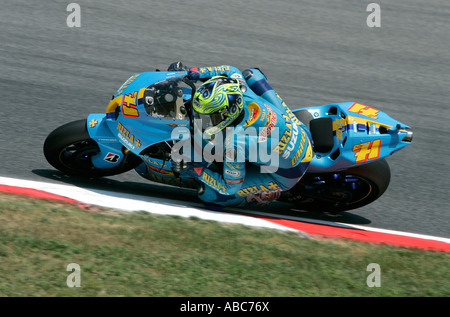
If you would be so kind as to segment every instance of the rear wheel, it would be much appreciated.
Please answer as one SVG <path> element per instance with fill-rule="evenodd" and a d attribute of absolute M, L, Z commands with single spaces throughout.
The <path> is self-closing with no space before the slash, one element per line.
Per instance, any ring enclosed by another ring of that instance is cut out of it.
<path fill-rule="evenodd" d="M 283 193 L 281 200 L 293 203 L 296 208 L 307 211 L 339 212 L 359 208 L 371 203 L 380 197 L 388 187 L 390 180 L 390 169 L 388 163 L 383 159 L 336 173 L 307 173 L 295 187 L 288 191 Z"/>
<path fill-rule="evenodd" d="M 44 154 L 48 162 L 55 168 L 68 175 L 73 175 L 85 177 L 98 177 L 109 176 L 125 172 L 137 166 L 141 161 L 139 158 L 130 152 L 127 153 L 120 164 L 114 167 L 106 169 L 100 169 L 95 167 L 92 163 L 91 159 L 100 151 L 97 144 L 89 135 L 87 131 L 86 120 L 77 120 L 59 127 L 49 134 L 45 140 L 43 148 Z"/>

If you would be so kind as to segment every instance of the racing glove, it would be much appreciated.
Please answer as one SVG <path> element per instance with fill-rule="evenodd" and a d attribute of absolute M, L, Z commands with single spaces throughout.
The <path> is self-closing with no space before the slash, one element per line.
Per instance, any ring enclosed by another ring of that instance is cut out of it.
<path fill-rule="evenodd" d="M 187 71 L 188 75 L 187 73 L 188 80 L 189 79 L 195 82 L 196 81 L 200 79 L 200 74 L 198 70 L 198 68 L 190 68 L 190 69 L 186 66 L 182 64 L 182 62 L 178 61 L 180 62 L 175 62 L 170 65 L 169 64 L 168 71 Z"/>
<path fill-rule="evenodd" d="M 200 79 L 200 74 L 198 70 L 198 68 L 192 68 L 188 70 L 188 72 L 187 77 L 191 80 L 195 82 L 196 81 Z"/>

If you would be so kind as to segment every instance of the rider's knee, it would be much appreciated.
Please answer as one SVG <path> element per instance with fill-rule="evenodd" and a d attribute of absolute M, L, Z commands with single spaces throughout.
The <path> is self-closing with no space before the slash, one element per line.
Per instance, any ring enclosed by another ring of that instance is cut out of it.
<path fill-rule="evenodd" d="M 243 75 L 250 89 L 258 95 L 261 96 L 268 91 L 273 90 L 273 88 L 268 84 L 266 76 L 257 68 L 251 68 L 243 71 Z"/>

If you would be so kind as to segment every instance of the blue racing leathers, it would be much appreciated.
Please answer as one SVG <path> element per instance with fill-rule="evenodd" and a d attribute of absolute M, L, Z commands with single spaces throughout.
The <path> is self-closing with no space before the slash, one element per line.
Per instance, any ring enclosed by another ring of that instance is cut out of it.
<path fill-rule="evenodd" d="M 224 206 L 241 206 L 247 203 L 265 204 L 277 198 L 281 192 L 292 188 L 301 178 L 305 172 L 312 158 L 313 153 L 310 133 L 308 129 L 291 111 L 276 92 L 271 88 L 262 72 L 256 68 L 248 69 L 243 72 L 232 66 L 219 66 L 215 67 L 195 68 L 189 70 L 190 78 L 204 80 L 219 75 L 223 75 L 234 78 L 240 81 L 244 97 L 244 111 L 234 123 L 203 144 L 203 149 L 214 147 L 216 158 L 223 157 L 223 167 L 219 170 L 214 170 L 209 168 L 197 169 L 198 180 L 204 184 L 199 196 L 205 203 L 212 203 Z"/>

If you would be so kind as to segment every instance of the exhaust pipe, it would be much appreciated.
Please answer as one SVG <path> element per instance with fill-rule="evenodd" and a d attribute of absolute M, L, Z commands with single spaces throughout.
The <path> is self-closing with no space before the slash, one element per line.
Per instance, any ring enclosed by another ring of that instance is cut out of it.
<path fill-rule="evenodd" d="M 411 143 L 413 138 L 413 132 L 409 129 L 405 130 L 407 131 L 407 135 L 404 137 L 402 141 Z"/>

